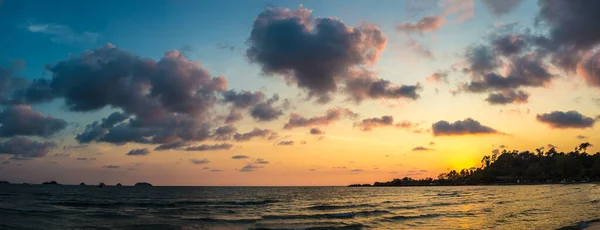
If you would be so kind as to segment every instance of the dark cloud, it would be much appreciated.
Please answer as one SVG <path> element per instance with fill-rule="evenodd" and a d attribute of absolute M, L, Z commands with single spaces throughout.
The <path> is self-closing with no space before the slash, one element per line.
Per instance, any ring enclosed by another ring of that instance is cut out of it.
<path fill-rule="evenodd" d="M 53 142 L 38 142 L 25 137 L 17 136 L 0 143 L 0 154 L 10 154 L 18 158 L 32 158 L 43 157 L 47 155 L 51 150 L 58 146 Z"/>
<path fill-rule="evenodd" d="M 347 81 L 345 90 L 349 94 L 349 98 L 357 103 L 359 103 L 366 99 L 396 99 L 405 98 L 415 100 L 421 97 L 417 92 L 423 89 L 422 85 L 418 83 L 415 85 L 396 85 L 389 81 L 381 78 L 374 77 L 372 72 L 366 71 L 360 71 L 355 73 L 353 77 Z"/>
<path fill-rule="evenodd" d="M 253 164 L 248 164 L 245 166 L 238 170 L 241 172 L 250 172 L 255 171 L 260 168 L 264 168 L 261 166 L 257 166 Z"/>
<path fill-rule="evenodd" d="M 499 36 L 498 36 L 491 41 L 491 44 L 497 52 L 503 55 L 508 56 L 522 53 L 526 49 L 528 45 L 525 37 L 521 35 L 515 34 L 504 34 Z"/>
<path fill-rule="evenodd" d="M 292 146 L 294 143 L 294 141 L 281 141 L 277 143 L 277 145 L 288 146 Z"/>
<path fill-rule="evenodd" d="M 149 149 L 145 148 L 141 148 L 139 149 L 133 149 L 127 153 L 126 154 L 126 155 L 131 156 L 144 156 L 150 154 L 151 151 Z"/>
<path fill-rule="evenodd" d="M 236 108 L 248 108 L 251 106 L 255 105 L 260 102 L 265 98 L 265 94 L 261 91 L 257 91 L 253 92 L 249 91 L 243 91 L 239 92 L 239 93 L 234 90 L 230 90 L 223 93 L 224 101 L 230 103 Z"/>
<path fill-rule="evenodd" d="M 316 128 L 311 128 L 310 130 L 310 134 L 315 135 L 321 135 L 325 134 L 325 132 L 321 130 L 320 129 L 315 127 Z"/>
<path fill-rule="evenodd" d="M 75 159 L 81 161 L 86 161 L 91 160 L 89 161 L 93 160 L 96 160 L 96 158 L 89 158 L 83 157 L 79 157 Z"/>
<path fill-rule="evenodd" d="M 260 122 L 271 121 L 278 119 L 279 117 L 283 115 L 283 109 L 279 108 L 273 106 L 273 102 L 269 101 L 265 102 L 263 102 L 258 104 L 255 106 L 250 110 L 250 114 L 255 120 Z"/>
<path fill-rule="evenodd" d="M 53 155 L 56 157 L 68 157 L 71 155 L 68 153 L 57 153 Z"/>
<path fill-rule="evenodd" d="M 340 20 L 332 17 L 327 17 L 312 19 L 312 11 L 301 7 L 295 10 L 280 8 L 268 8 L 258 15 L 254 22 L 251 34 L 248 40 L 248 47 L 246 54 L 251 62 L 260 64 L 264 73 L 270 75 L 276 74 L 285 76 L 288 82 L 294 83 L 299 87 L 307 90 L 310 97 L 317 97 L 320 102 L 330 101 L 331 95 L 345 79 L 351 70 L 358 67 L 374 65 L 385 47 L 387 40 L 384 34 L 374 24 L 362 23 L 355 27 L 349 27 Z"/>
<path fill-rule="evenodd" d="M 516 104 L 527 103 L 529 98 L 529 93 L 525 92 L 521 90 L 506 90 L 496 93 L 490 93 L 486 99 L 486 100 L 490 104 L 495 105 Z"/>
<path fill-rule="evenodd" d="M 17 64 L 16 66 L 14 63 L 12 67 L 7 68 L 0 66 L 0 101 L 4 104 L 11 100 L 11 95 L 16 91 L 21 89 L 26 88 L 29 83 L 28 79 L 15 76 L 16 71 L 20 69 Z"/>
<path fill-rule="evenodd" d="M 190 159 L 190 162 L 193 164 L 198 164 L 196 165 L 202 164 L 206 164 L 210 162 L 208 159 Z"/>
<path fill-rule="evenodd" d="M 491 12 L 497 16 L 500 16 L 508 13 L 514 9 L 516 7 L 523 1 L 521 0 L 484 0 L 482 1 L 485 5 L 490 11 Z"/>
<path fill-rule="evenodd" d="M 485 45 L 477 45 L 469 47 L 466 51 L 465 56 L 468 65 L 468 71 L 475 76 L 483 76 L 493 71 L 500 66 L 501 62 L 493 48 Z"/>
<path fill-rule="evenodd" d="M 33 111 L 30 106 L 24 105 L 17 105 L 15 106 L 7 106 L 0 114 L 0 136 L 5 137 L 9 137 L 17 135 L 29 135 L 47 137 L 58 132 L 66 127 L 69 124 L 64 120 L 49 116 L 45 116 L 41 113 Z"/>
<path fill-rule="evenodd" d="M 269 161 L 264 160 L 266 159 L 259 158 L 257 159 L 256 159 L 254 163 L 257 164 L 269 164 Z"/>
<path fill-rule="evenodd" d="M 445 21 L 444 17 L 440 16 L 427 16 L 422 18 L 418 21 L 414 23 L 412 23 L 404 22 L 397 25 L 396 24 L 396 29 L 399 31 L 410 33 L 423 33 L 435 31 L 439 29 L 445 22 Z"/>
<path fill-rule="evenodd" d="M 121 167 L 117 165 L 105 165 L 101 167 L 104 167 L 102 168 L 113 169 L 117 169 Z"/>
<path fill-rule="evenodd" d="M 576 138 L 582 140 L 588 138 L 587 136 L 581 135 L 577 135 Z"/>
<path fill-rule="evenodd" d="M 230 140 L 232 136 L 236 133 L 237 130 L 238 129 L 231 125 L 224 125 L 226 126 L 222 126 L 216 129 L 212 136 L 215 140 L 223 141 L 226 140 Z"/>
<path fill-rule="evenodd" d="M 453 123 L 446 121 L 439 121 L 433 124 L 432 126 L 433 136 L 445 136 L 466 135 L 489 134 L 500 134 L 500 132 L 490 127 L 482 125 L 477 121 L 470 118 L 462 120 L 462 121 L 458 120 Z"/>
<path fill-rule="evenodd" d="M 233 139 L 240 142 L 247 141 L 248 141 L 254 138 L 266 138 L 270 140 L 272 140 L 278 137 L 278 134 L 269 129 L 263 129 L 255 128 L 251 131 L 246 133 L 237 133 L 233 135 Z"/>
<path fill-rule="evenodd" d="M 323 125 L 327 125 L 335 121 L 339 120 L 343 118 L 348 118 L 355 119 L 358 115 L 350 110 L 341 108 L 337 107 L 339 108 L 335 108 L 327 110 L 326 114 L 322 116 L 318 116 L 309 118 L 306 118 L 298 114 L 292 113 L 288 122 L 284 124 L 284 129 L 290 129 L 298 127 L 314 126 Z"/>
<path fill-rule="evenodd" d="M 585 116 L 580 113 L 576 111 L 569 111 L 565 112 L 559 111 L 553 111 L 553 112 L 542 114 L 537 114 L 536 117 L 537 121 L 544 123 L 548 125 L 552 128 L 562 129 L 569 128 L 581 128 L 581 129 L 593 127 L 596 121 L 594 118 Z"/>
<path fill-rule="evenodd" d="M 543 87 L 549 84 L 549 83 L 555 76 L 548 71 L 546 66 L 540 57 L 532 56 L 527 56 L 523 57 L 513 58 L 509 73 L 507 76 L 502 76 L 495 73 L 488 73 L 484 75 L 479 79 L 462 86 L 463 90 L 468 92 L 479 93 L 494 90 L 501 91 L 499 90 L 516 89 L 522 87 Z"/>
<path fill-rule="evenodd" d="M 362 172 L 365 170 L 361 169 L 351 169 L 350 172 L 353 173 L 357 173 Z"/>
<path fill-rule="evenodd" d="M 421 146 L 418 146 L 414 148 L 413 147 L 412 151 L 433 151 L 434 149 Z"/>
<path fill-rule="evenodd" d="M 376 117 L 374 118 L 370 118 L 364 119 L 357 125 L 364 131 L 370 131 L 375 128 L 377 127 L 386 126 L 392 126 L 393 124 L 393 120 L 394 120 L 392 116 L 383 116 L 380 118 Z"/>
<path fill-rule="evenodd" d="M 430 144 L 428 145 L 435 145 L 436 143 L 432 141 L 428 143 Z"/>
<path fill-rule="evenodd" d="M 230 158 L 235 159 L 247 159 L 250 157 L 246 155 L 235 155 Z"/>
<path fill-rule="evenodd" d="M 193 146 L 184 148 L 185 151 L 211 151 L 224 150 L 228 150 L 232 148 L 233 146 L 232 144 L 226 143 L 220 143 L 222 144 L 218 144 L 210 145 L 204 144 L 197 146 Z"/>
<path fill-rule="evenodd" d="M 180 149 L 184 147 L 189 146 L 189 143 L 182 142 L 180 141 L 175 141 L 177 142 L 173 142 L 165 144 L 163 144 L 158 146 L 153 150 L 158 151 L 174 149 Z"/>
<path fill-rule="evenodd" d="M 97 49 L 88 51 L 48 67 L 52 75 L 52 79 L 42 79 L 31 84 L 27 89 L 16 92 L 14 100 L 23 103 L 36 103 L 48 101 L 54 98 L 63 98 L 66 108 L 71 111 L 95 111 L 109 106 L 120 110 L 125 114 L 130 114 L 133 118 L 118 124 L 109 122 L 112 118 L 107 118 L 107 125 L 103 127 L 99 122 L 93 124 L 76 138 L 83 143 L 94 141 L 122 144 L 129 142 L 163 144 L 178 141 L 202 141 L 209 137 L 211 121 L 208 120 L 208 115 L 219 101 L 218 96 L 227 89 L 227 79 L 222 76 L 214 76 L 197 62 L 190 61 L 177 50 L 167 51 L 159 61 L 141 57 L 108 44 Z M 31 95 L 43 95 L 43 97 L 35 97 Z"/>

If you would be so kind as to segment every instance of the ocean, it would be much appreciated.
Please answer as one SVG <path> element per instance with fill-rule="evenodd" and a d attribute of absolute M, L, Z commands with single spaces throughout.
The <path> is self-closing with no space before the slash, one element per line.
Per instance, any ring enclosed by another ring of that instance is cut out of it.
<path fill-rule="evenodd" d="M 0 185 L 0 229 L 210 229 L 493 229 L 554 229 L 600 218 L 600 184 L 577 184 L 571 185 L 488 186 L 430 187 L 127 187 L 111 187 L 48 185 Z"/>

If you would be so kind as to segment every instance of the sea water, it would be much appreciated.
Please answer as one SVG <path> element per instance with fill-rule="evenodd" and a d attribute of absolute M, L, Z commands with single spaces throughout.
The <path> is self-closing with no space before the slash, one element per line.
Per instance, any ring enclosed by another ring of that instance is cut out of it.
<path fill-rule="evenodd" d="M 111 187 L 48 185 L 0 185 L 0 229 L 493 229 L 552 229 L 600 218 L 600 184 L 578 184 L 573 185 L 487 186 L 433 187 L 143 187 Z"/>

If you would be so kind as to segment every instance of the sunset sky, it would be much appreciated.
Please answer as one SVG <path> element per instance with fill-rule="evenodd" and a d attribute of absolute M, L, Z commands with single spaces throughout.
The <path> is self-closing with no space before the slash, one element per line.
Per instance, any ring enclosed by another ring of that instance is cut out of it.
<path fill-rule="evenodd" d="M 600 1 L 526 0 L 506 0 L 304 1 L 202 1 L 180 0 L 146 1 L 58 1 L 0 0 L 0 103 L 0 180 L 37 183 L 53 180 L 66 184 L 88 183 L 131 184 L 144 180 L 156 185 L 342 185 L 383 181 L 408 176 L 416 178 L 433 177 L 450 169 L 478 167 L 483 156 L 504 149 L 534 150 L 541 147 L 569 151 L 582 142 L 600 144 L 598 121 L 600 117 L 600 13 Z M 596 144 L 588 152 L 600 150 Z"/>

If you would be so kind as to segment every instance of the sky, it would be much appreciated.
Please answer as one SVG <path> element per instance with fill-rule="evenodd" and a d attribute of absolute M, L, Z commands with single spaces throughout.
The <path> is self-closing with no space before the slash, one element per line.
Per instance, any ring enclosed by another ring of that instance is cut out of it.
<path fill-rule="evenodd" d="M 0 180 L 39 183 L 52 180 L 65 184 L 89 183 L 128 184 L 144 181 L 157 185 L 237 186 L 336 185 L 385 181 L 406 176 L 416 178 L 436 177 L 447 170 L 480 167 L 482 157 L 503 150 L 533 150 L 539 148 L 569 151 L 581 142 L 600 143 L 597 124 L 600 119 L 600 23 L 600 2 L 580 0 L 444 0 L 364 1 L 200 1 L 180 0 L 144 1 L 75 1 L 5 0 L 0 2 L 0 103 Z M 593 145 L 588 152 L 600 151 Z"/>

